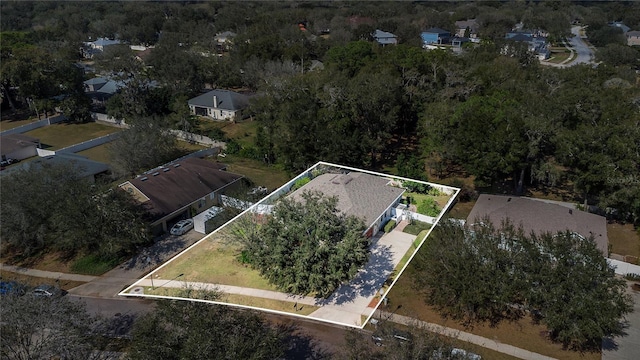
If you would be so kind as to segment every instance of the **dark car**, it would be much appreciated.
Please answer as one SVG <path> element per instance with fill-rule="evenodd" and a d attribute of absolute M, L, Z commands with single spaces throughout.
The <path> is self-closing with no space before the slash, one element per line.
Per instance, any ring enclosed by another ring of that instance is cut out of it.
<path fill-rule="evenodd" d="M 11 294 L 16 295 L 20 295 L 20 296 L 25 294 L 25 290 L 23 286 L 18 283 L 14 281 L 3 281 L 1 282 L 0 283 L 0 295 L 9 295 Z"/>

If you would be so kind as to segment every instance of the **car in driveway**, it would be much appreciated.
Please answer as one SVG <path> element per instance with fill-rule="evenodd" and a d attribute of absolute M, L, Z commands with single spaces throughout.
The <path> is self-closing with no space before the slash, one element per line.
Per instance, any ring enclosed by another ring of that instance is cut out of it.
<path fill-rule="evenodd" d="M 171 228 L 170 233 L 173 235 L 179 236 L 184 234 L 190 230 L 194 228 L 194 223 L 192 219 L 188 219 L 184 220 L 179 221 Z"/>
<path fill-rule="evenodd" d="M 50 298 L 55 297 L 59 297 L 65 294 L 65 292 L 61 289 L 52 285 L 42 284 L 33 289 L 34 290 L 30 293 L 34 296 L 39 297 L 48 297 Z"/>
<path fill-rule="evenodd" d="M 390 331 L 377 331 L 372 334 L 372 340 L 376 346 L 384 346 L 385 342 L 391 340 L 396 341 L 400 343 L 409 343 L 412 341 L 412 337 L 410 333 L 406 332 L 394 328 Z"/>

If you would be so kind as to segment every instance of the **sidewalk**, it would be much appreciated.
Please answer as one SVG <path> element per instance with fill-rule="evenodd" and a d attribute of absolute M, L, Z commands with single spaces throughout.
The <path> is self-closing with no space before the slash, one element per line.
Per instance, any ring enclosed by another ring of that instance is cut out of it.
<path fill-rule="evenodd" d="M 84 282 L 89 282 L 98 278 L 94 276 L 63 273 L 59 272 L 44 271 L 40 270 L 24 268 L 21 267 L 3 264 L 0 264 L 0 272 L 5 271 L 36 277 L 56 279 L 73 281 Z"/>
<path fill-rule="evenodd" d="M 438 334 L 454 338 L 477 345 L 521 359 L 530 360 L 555 360 L 554 358 L 546 356 L 510 345 L 499 343 L 493 340 L 455 329 L 446 327 L 436 324 L 424 322 L 413 318 L 379 311 L 380 317 L 399 324 L 408 325 L 416 325 Z M 211 284 L 198 282 L 191 282 L 163 279 L 154 279 L 153 284 L 158 288 L 183 288 L 190 287 L 194 289 L 217 290 L 225 293 L 242 295 L 293 302 L 300 304 L 313 305 L 319 306 L 318 299 L 311 297 L 289 295 L 278 292 L 258 289 L 244 288 L 235 286 Z M 139 285 L 146 287 L 152 287 L 152 280 L 146 278 L 138 282 Z M 314 318 L 313 313 L 307 317 Z"/>
<path fill-rule="evenodd" d="M 381 312 L 381 317 L 393 322 L 405 325 L 412 325 L 421 327 L 433 332 L 477 345 L 521 359 L 534 360 L 555 360 L 554 358 L 546 356 L 506 344 L 499 343 L 493 340 L 469 333 L 435 324 L 422 321 L 408 317 L 385 312 Z"/>

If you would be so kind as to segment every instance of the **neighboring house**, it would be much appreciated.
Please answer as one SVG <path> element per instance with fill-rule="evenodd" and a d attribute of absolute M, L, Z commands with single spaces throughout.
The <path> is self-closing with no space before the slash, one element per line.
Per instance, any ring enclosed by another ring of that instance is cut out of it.
<path fill-rule="evenodd" d="M 101 53 L 109 46 L 121 44 L 120 40 L 113 40 L 105 38 L 99 38 L 95 41 L 91 42 L 85 42 L 82 51 L 84 58 L 93 58 L 94 55 Z"/>
<path fill-rule="evenodd" d="M 625 34 L 627 41 L 627 45 L 632 46 L 639 46 L 640 44 L 640 31 L 634 31 L 629 31 Z"/>
<path fill-rule="evenodd" d="M 625 34 L 631 30 L 629 26 L 626 25 L 622 22 L 610 22 L 608 25 L 612 27 L 621 29 L 623 34 Z"/>
<path fill-rule="evenodd" d="M 508 218 L 516 226 L 521 226 L 527 234 L 532 232 L 538 235 L 548 232 L 553 234 L 567 230 L 584 238 L 593 236 L 598 248 L 606 257 L 608 253 L 608 241 L 606 223 L 606 218 L 601 216 L 537 199 L 522 197 L 482 194 L 478 199 L 467 219 L 467 226 L 472 227 L 483 221 L 486 216 L 498 229 L 504 220 Z"/>
<path fill-rule="evenodd" d="M 306 191 L 317 191 L 329 197 L 334 196 L 338 199 L 337 209 L 345 215 L 351 215 L 361 218 L 366 226 L 365 234 L 370 237 L 375 235 L 395 213 L 394 208 L 399 202 L 405 190 L 401 188 L 390 185 L 390 179 L 379 176 L 356 172 L 351 172 L 344 174 L 328 173 L 320 175 L 314 178 L 307 184 L 293 192 L 290 197 L 294 199 L 302 199 L 302 193 Z"/>
<path fill-rule="evenodd" d="M 457 21 L 455 22 L 456 30 L 455 34 L 457 37 L 474 39 L 478 37 L 479 24 L 476 19 L 467 19 L 469 20 Z"/>
<path fill-rule="evenodd" d="M 421 37 L 423 45 L 423 47 L 427 45 L 440 44 L 446 44 L 450 42 L 451 32 L 438 28 L 431 28 L 421 33 Z"/>
<path fill-rule="evenodd" d="M 58 154 L 45 156 L 20 164 L 20 166 L 13 167 L 3 172 L 3 175 L 12 173 L 21 169 L 23 170 L 38 169 L 48 165 L 56 165 L 60 164 L 67 165 L 71 165 L 78 173 L 81 178 L 94 182 L 97 175 L 104 174 L 109 171 L 109 167 L 107 164 L 95 161 L 83 156 L 75 154 L 57 153 Z"/>
<path fill-rule="evenodd" d="M 551 53 L 549 48 L 549 44 L 546 37 L 541 35 L 541 32 L 523 31 L 517 31 L 513 32 L 510 32 L 505 35 L 505 39 L 509 41 L 526 43 L 529 51 L 533 53 L 541 60 L 545 60 L 549 58 Z"/>
<path fill-rule="evenodd" d="M 120 188 L 131 193 L 153 215 L 152 229 L 155 234 L 167 231 L 171 222 L 186 218 L 190 218 L 216 205 L 221 204 L 220 196 L 226 192 L 240 185 L 243 176 L 225 171 L 226 165 L 197 158 L 187 158 L 150 171 L 143 175 L 119 185 Z"/>
<path fill-rule="evenodd" d="M 216 42 L 217 49 L 220 51 L 228 51 L 232 44 L 233 44 L 233 40 L 237 35 L 236 33 L 229 31 L 224 31 L 224 32 L 216 34 L 217 35 L 213 37 Z"/>
<path fill-rule="evenodd" d="M 97 105 L 104 105 L 108 99 L 117 93 L 120 89 L 125 87 L 125 82 L 117 80 L 112 80 L 107 78 L 101 77 L 97 77 L 84 81 L 85 93 L 91 98 L 93 103 Z"/>
<path fill-rule="evenodd" d="M 3 161 L 10 159 L 19 161 L 25 159 L 38 155 L 37 150 L 41 146 L 39 140 L 30 136 L 22 134 L 8 134 L 10 135 L 5 135 L 0 138 L 0 154 Z"/>
<path fill-rule="evenodd" d="M 248 97 L 242 94 L 227 90 L 217 89 L 188 100 L 188 104 L 191 114 L 205 116 L 217 120 L 232 120 L 242 118 L 242 112 L 248 105 Z"/>
<path fill-rule="evenodd" d="M 376 29 L 372 35 L 373 39 L 383 46 L 388 45 L 397 45 L 398 41 L 397 36 L 391 33 L 383 31 Z"/>
<path fill-rule="evenodd" d="M 351 28 L 354 29 L 362 25 L 369 25 L 373 26 L 375 24 L 375 20 L 373 18 L 369 17 L 364 17 L 356 15 L 352 16 L 348 18 L 348 23 Z"/>

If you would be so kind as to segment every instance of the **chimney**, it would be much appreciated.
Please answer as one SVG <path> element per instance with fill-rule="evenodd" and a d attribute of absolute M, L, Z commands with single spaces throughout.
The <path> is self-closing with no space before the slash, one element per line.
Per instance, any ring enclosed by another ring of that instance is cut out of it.
<path fill-rule="evenodd" d="M 213 97 L 213 107 L 216 108 L 218 107 L 217 97 L 215 94 Z"/>

